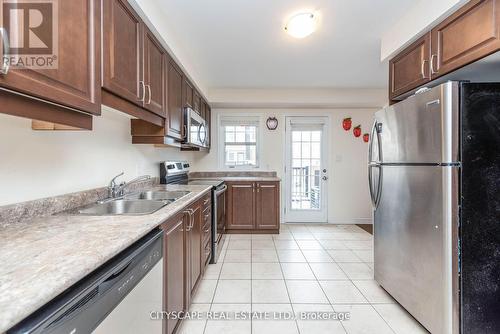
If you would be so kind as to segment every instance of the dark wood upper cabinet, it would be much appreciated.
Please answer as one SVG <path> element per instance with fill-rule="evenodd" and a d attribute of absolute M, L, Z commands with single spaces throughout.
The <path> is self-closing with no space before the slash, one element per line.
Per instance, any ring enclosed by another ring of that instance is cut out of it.
<path fill-rule="evenodd" d="M 137 13 L 132 9 L 127 0 L 107 0 L 102 2 L 103 4 L 103 77 L 103 87 L 112 93 L 132 103 L 142 106 L 145 99 L 146 88 L 143 79 L 143 50 L 142 45 L 143 41 L 142 22 Z"/>
<path fill-rule="evenodd" d="M 167 68 L 168 83 L 167 87 L 168 93 L 167 101 L 168 99 L 168 106 L 167 119 L 165 123 L 166 131 L 167 136 L 180 140 L 184 139 L 184 122 L 183 117 L 184 113 L 183 92 L 183 74 L 182 72 L 173 61 L 169 61 Z"/>
<path fill-rule="evenodd" d="M 100 67 L 100 31 L 101 13 L 99 0 L 58 1 L 58 53 L 58 64 L 57 69 L 11 69 L 6 75 L 0 75 L 0 86 L 38 98 L 64 106 L 76 109 L 93 114 L 99 115 L 101 110 L 100 87 L 101 76 Z M 53 120 L 57 122 L 57 117 Z"/>
<path fill-rule="evenodd" d="M 389 67 L 389 97 L 394 102 L 398 97 L 447 74 L 490 55 L 500 50 L 500 0 L 472 0 L 438 24 L 421 38 L 390 60 Z"/>
<path fill-rule="evenodd" d="M 186 225 L 186 215 L 181 213 L 172 218 L 166 223 L 162 225 L 164 232 L 164 257 L 163 261 L 164 265 L 164 309 L 168 312 L 177 312 L 186 311 L 188 307 L 185 292 L 187 288 L 186 282 L 188 281 L 186 274 L 186 265 L 187 261 L 186 250 L 186 239 L 185 235 Z M 166 333 L 172 334 L 180 324 L 180 320 L 171 317 L 165 321 Z"/>
<path fill-rule="evenodd" d="M 275 230 L 279 229 L 280 219 L 279 203 L 280 195 L 279 182 L 258 182 L 256 188 L 257 188 L 256 205 L 256 229 L 267 230 L 265 229 Z"/>
<path fill-rule="evenodd" d="M 482 58 L 500 49 L 500 0 L 472 0 L 467 4 L 435 27 L 432 31 L 432 60 L 433 78 L 438 77 Z"/>
<path fill-rule="evenodd" d="M 392 99 L 430 81 L 430 65 L 431 34 L 427 32 L 427 34 L 415 42 L 404 50 L 389 62 L 389 90 L 390 99 Z"/>
<path fill-rule="evenodd" d="M 199 114 L 203 117 L 202 112 L 202 102 L 200 94 L 195 90 L 194 89 L 193 98 L 193 109 Z"/>
<path fill-rule="evenodd" d="M 183 98 L 184 106 L 194 108 L 194 93 L 195 91 L 193 85 L 189 82 L 187 78 L 184 78 L 183 93 Z"/>
<path fill-rule="evenodd" d="M 144 30 L 144 80 L 146 87 L 144 106 L 146 109 L 166 118 L 166 91 L 165 87 L 166 83 L 165 77 L 167 72 L 166 69 L 166 59 L 167 55 L 163 48 L 152 33 L 146 27 Z"/>
<path fill-rule="evenodd" d="M 233 182 L 228 183 L 227 202 L 227 229 L 246 230 L 253 230 L 255 227 L 255 184 L 252 182 Z"/>

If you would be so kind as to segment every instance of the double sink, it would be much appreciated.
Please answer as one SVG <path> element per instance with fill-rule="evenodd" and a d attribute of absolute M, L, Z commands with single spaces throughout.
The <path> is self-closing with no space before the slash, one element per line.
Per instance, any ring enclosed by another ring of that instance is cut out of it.
<path fill-rule="evenodd" d="M 172 203 L 189 194 L 191 192 L 185 191 L 147 191 L 128 195 L 115 199 L 111 199 L 86 206 L 77 210 L 77 214 L 84 215 L 104 216 L 123 215 L 146 215 L 151 214 Z"/>

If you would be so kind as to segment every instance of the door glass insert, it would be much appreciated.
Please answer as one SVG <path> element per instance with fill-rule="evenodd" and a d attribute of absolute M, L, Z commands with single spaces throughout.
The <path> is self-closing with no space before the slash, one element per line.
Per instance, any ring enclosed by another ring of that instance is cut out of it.
<path fill-rule="evenodd" d="M 292 166 L 291 177 L 291 206 L 292 210 L 321 210 L 321 205 L 321 144 L 322 130 L 296 130 L 292 129 Z"/>

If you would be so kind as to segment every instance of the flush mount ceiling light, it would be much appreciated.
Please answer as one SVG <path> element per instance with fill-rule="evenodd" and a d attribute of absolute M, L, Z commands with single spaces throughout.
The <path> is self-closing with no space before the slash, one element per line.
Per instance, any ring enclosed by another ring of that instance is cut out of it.
<path fill-rule="evenodd" d="M 316 21 L 316 15 L 307 11 L 306 13 L 300 13 L 295 15 L 290 18 L 285 27 L 286 32 L 293 37 L 298 38 L 303 38 L 308 36 L 313 33 L 316 29 L 317 22 Z"/>

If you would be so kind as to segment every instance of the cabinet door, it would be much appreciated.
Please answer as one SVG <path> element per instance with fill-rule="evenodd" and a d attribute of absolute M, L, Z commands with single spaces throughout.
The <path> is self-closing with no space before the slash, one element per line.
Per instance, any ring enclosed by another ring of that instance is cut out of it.
<path fill-rule="evenodd" d="M 171 60 L 168 65 L 168 82 L 167 86 L 168 92 L 167 98 L 168 102 L 168 108 L 166 124 L 166 132 L 167 136 L 180 140 L 184 138 L 183 102 L 183 97 L 182 93 L 183 89 L 183 75 L 179 68 Z"/>
<path fill-rule="evenodd" d="M 407 48 L 390 61 L 389 66 L 389 81 L 390 99 L 392 99 L 430 81 L 430 52 L 431 38 L 430 33 L 428 33 Z"/>
<path fill-rule="evenodd" d="M 202 264 L 202 225 L 203 223 L 201 206 L 198 202 L 194 207 L 192 207 L 193 212 L 192 217 L 191 227 L 189 231 L 190 241 L 190 284 L 191 291 L 194 289 L 199 279 L 201 274 Z"/>
<path fill-rule="evenodd" d="M 500 49 L 500 0 L 473 0 L 432 29 L 432 60 L 434 72 L 433 78 L 437 77 L 459 68 L 486 56 Z"/>
<path fill-rule="evenodd" d="M 56 69 L 12 69 L 5 75 L 0 75 L 0 86 L 55 103 L 99 115 L 101 110 L 100 93 L 100 0 L 76 0 L 72 1 L 58 1 L 58 13 L 58 63 Z M 14 48 L 10 48 L 13 53 L 17 52 Z M 5 27 L 8 31 L 9 27 Z"/>
<path fill-rule="evenodd" d="M 144 101 L 145 87 L 143 80 L 142 28 L 142 22 L 140 18 L 130 6 L 127 0 L 107 0 L 103 2 L 103 87 L 112 93 L 122 98 L 138 105 L 142 106 Z"/>
<path fill-rule="evenodd" d="M 194 109 L 194 89 L 192 84 L 185 78 L 184 83 L 183 92 L 184 106 L 186 107 L 190 107 Z"/>
<path fill-rule="evenodd" d="M 236 182 L 232 183 L 228 183 L 228 219 L 227 230 L 233 229 L 252 230 L 255 226 L 255 185 L 253 182 Z"/>
<path fill-rule="evenodd" d="M 146 89 L 144 107 L 149 110 L 163 117 L 166 117 L 165 96 L 166 92 L 165 85 L 165 77 L 166 73 L 165 66 L 165 61 L 166 53 L 161 45 L 150 31 L 145 26 L 144 31 L 144 78 Z"/>
<path fill-rule="evenodd" d="M 185 275 L 186 256 L 185 239 L 186 216 L 183 214 L 179 214 L 164 225 L 164 309 L 168 312 L 175 312 L 186 311 L 188 307 L 186 303 L 185 293 L 187 278 Z M 179 320 L 167 319 L 165 325 L 167 329 L 166 334 L 172 334 L 178 325 Z"/>
<path fill-rule="evenodd" d="M 200 94 L 195 90 L 193 94 L 193 109 L 199 114 L 203 117 L 202 112 L 202 107 L 201 103 L 202 103 Z"/>
<path fill-rule="evenodd" d="M 256 229 L 265 229 L 278 230 L 280 222 L 280 207 L 279 184 L 278 182 L 259 182 L 257 185 L 256 208 Z"/>

